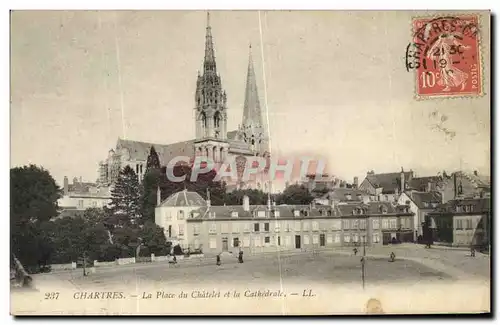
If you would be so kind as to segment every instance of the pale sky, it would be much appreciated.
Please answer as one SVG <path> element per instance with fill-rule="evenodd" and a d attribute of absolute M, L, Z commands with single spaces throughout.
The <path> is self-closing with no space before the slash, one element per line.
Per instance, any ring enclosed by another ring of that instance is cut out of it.
<path fill-rule="evenodd" d="M 259 17 L 256 11 L 212 11 L 211 20 L 218 71 L 228 98 L 228 130 L 234 129 L 241 123 L 248 58 L 248 46 L 251 42 L 261 105 L 269 110 L 273 153 L 296 156 L 304 153 L 327 158 L 330 172 L 349 181 L 356 175 L 363 179 L 367 171 L 388 172 L 412 168 L 419 176 L 434 175 L 439 171 L 465 169 L 489 173 L 490 158 L 489 37 L 489 20 L 482 17 L 481 30 L 485 97 L 475 98 L 434 99 L 419 101 L 414 98 L 414 74 L 406 71 L 404 64 L 405 49 L 411 38 L 411 17 L 430 13 L 403 12 L 285 11 L 261 12 L 262 44 L 259 29 Z M 41 11 L 36 12 L 13 12 L 11 18 L 11 167 L 33 163 L 47 168 L 61 186 L 64 175 L 91 181 L 96 180 L 98 162 L 106 158 L 108 150 L 116 146 L 117 137 L 164 144 L 194 139 L 194 95 L 197 72 L 202 66 L 204 51 L 206 11 L 134 11 L 108 12 L 86 11 Z M 457 133 L 452 140 L 432 127 L 438 120 L 429 116 L 434 110 L 448 118 L 444 125 Z M 265 84 L 263 76 L 263 61 L 265 69 Z"/>

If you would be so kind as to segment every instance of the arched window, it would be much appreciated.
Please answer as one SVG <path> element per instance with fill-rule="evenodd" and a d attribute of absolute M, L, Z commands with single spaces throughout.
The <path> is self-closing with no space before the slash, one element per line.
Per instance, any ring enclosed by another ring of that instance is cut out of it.
<path fill-rule="evenodd" d="M 218 112 L 216 112 L 214 116 L 214 126 L 215 128 L 219 128 L 220 126 L 220 113 Z"/>
<path fill-rule="evenodd" d="M 207 126 L 207 121 L 206 117 L 205 112 L 202 112 L 201 115 L 201 119 L 203 123 L 204 128 L 208 127 Z"/>

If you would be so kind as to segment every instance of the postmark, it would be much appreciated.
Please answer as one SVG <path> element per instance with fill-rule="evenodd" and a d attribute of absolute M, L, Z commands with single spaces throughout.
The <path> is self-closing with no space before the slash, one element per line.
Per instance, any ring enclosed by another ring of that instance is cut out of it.
<path fill-rule="evenodd" d="M 416 95 L 421 98 L 465 96 L 481 96 L 483 92 L 480 45 L 478 16 L 473 14 L 464 16 L 449 16 L 422 18 L 413 18 L 412 23 L 412 41 L 406 48 L 405 62 L 407 71 L 415 71 Z"/>

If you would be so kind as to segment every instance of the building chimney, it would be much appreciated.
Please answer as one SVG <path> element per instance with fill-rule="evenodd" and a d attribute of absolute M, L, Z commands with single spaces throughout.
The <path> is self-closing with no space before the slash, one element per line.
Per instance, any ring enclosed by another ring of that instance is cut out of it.
<path fill-rule="evenodd" d="M 210 191 L 208 187 L 207 190 L 207 197 L 206 201 L 207 207 L 210 207 L 211 205 L 210 195 Z"/>
<path fill-rule="evenodd" d="M 244 195 L 243 198 L 243 210 L 248 212 L 250 210 L 250 206 L 249 197 L 246 195 Z"/>
<path fill-rule="evenodd" d="M 432 183 L 430 182 L 428 182 L 427 187 L 427 192 L 431 192 L 432 190 Z"/>
<path fill-rule="evenodd" d="M 66 176 L 64 176 L 64 186 L 63 184 L 64 188 L 63 187 L 64 191 L 64 195 L 67 195 L 69 192 L 69 184 L 68 177 Z"/>
<path fill-rule="evenodd" d="M 82 182 L 82 177 L 80 175 L 79 180 L 80 185 Z"/>
<path fill-rule="evenodd" d="M 157 188 L 157 206 L 160 206 L 161 202 L 161 191 L 159 185 Z"/>
<path fill-rule="evenodd" d="M 356 189 L 358 188 L 358 177 L 354 177 L 353 182 L 353 188 Z"/>
<path fill-rule="evenodd" d="M 402 166 L 401 171 L 400 177 L 401 181 L 400 188 L 400 192 L 403 193 L 405 189 L 405 176 L 404 171 Z"/>
<path fill-rule="evenodd" d="M 79 178 L 75 177 L 73 179 L 73 185 L 77 185 L 78 183 L 78 179 Z"/>

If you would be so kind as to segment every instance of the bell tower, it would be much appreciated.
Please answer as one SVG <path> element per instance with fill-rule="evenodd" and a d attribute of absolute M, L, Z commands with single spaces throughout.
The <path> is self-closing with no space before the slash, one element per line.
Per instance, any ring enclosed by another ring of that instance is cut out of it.
<path fill-rule="evenodd" d="M 195 99 L 195 119 L 196 127 L 195 156 L 206 156 L 212 159 L 216 162 L 222 162 L 227 157 L 229 145 L 227 141 L 227 99 L 225 91 L 222 88 L 220 76 L 217 71 L 212 34 L 210 23 L 210 13 L 207 13 L 207 22 L 205 42 L 205 52 L 202 73 L 198 72 Z"/>

